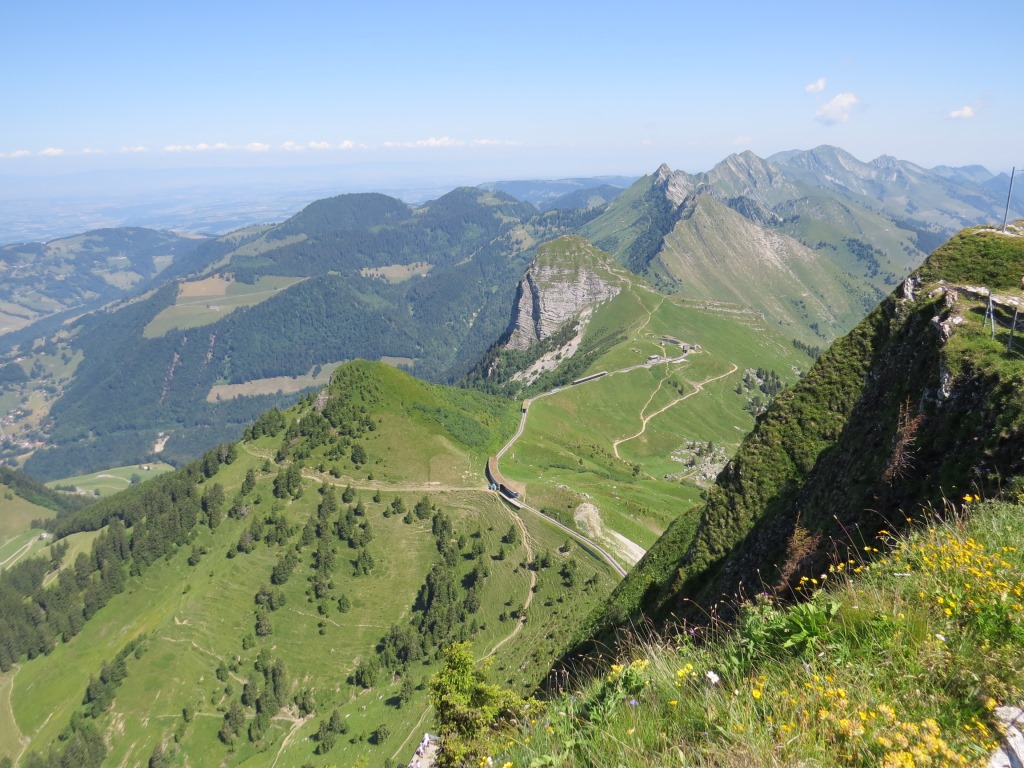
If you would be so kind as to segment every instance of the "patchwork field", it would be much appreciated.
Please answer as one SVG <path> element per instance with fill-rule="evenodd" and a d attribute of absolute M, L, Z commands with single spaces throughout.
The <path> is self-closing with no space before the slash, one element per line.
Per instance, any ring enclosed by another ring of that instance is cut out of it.
<path fill-rule="evenodd" d="M 218 275 L 215 275 L 204 279 L 187 282 L 182 282 L 179 287 L 179 298 L 183 299 L 207 296 L 225 296 L 231 282 Z"/>
<path fill-rule="evenodd" d="M 269 395 L 280 393 L 295 393 L 313 387 L 326 385 L 330 380 L 331 374 L 342 362 L 334 362 L 319 366 L 300 376 L 282 376 L 259 379 L 239 384 L 214 385 L 206 396 L 206 402 L 217 402 L 246 396 Z"/>
<path fill-rule="evenodd" d="M 429 273 L 433 265 L 426 262 L 415 262 L 410 264 L 398 264 L 381 267 L 360 269 L 360 274 L 364 277 L 374 277 L 383 279 L 392 284 L 404 282 L 414 276 L 421 276 Z"/>
<path fill-rule="evenodd" d="M 185 329 L 203 326 L 214 322 L 240 307 L 255 305 L 299 282 L 304 278 L 272 276 L 263 276 L 251 284 L 225 280 L 219 277 L 212 277 L 181 284 L 175 305 L 165 308 L 144 328 L 145 338 L 158 338 L 173 329 Z"/>

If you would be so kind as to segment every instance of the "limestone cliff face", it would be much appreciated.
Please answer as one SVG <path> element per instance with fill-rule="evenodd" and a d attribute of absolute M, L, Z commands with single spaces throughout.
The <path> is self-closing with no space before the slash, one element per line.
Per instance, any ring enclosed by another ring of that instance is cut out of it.
<path fill-rule="evenodd" d="M 591 307 L 613 297 L 619 293 L 620 287 L 601 278 L 594 270 L 582 265 L 563 266 L 533 262 L 519 286 L 512 330 L 507 346 L 513 349 L 526 349 L 532 344 L 550 336 L 560 329 L 562 325 L 587 307 Z"/>

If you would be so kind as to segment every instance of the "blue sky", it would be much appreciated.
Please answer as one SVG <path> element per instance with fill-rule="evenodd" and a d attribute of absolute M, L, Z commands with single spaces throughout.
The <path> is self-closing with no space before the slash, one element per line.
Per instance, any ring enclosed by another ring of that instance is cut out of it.
<path fill-rule="evenodd" d="M 1007 2 L 853 3 L 578 2 L 286 3 L 247 2 L 8 2 L 0 26 L 0 175 L 54 174 L 104 169 L 324 166 L 467 180 L 650 172 L 662 162 L 689 171 L 706 170 L 729 154 L 749 149 L 760 155 L 832 143 L 866 161 L 885 153 L 926 166 L 980 164 L 997 173 L 1024 164 L 1020 125 L 1024 125 L 1016 7 Z"/>

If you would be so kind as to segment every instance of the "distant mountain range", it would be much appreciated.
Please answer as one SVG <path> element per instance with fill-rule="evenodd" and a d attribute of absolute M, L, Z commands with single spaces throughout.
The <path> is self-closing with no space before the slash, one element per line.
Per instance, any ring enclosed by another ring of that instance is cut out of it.
<path fill-rule="evenodd" d="M 5 457 L 39 446 L 26 467 L 47 479 L 147 459 L 158 446 L 170 460 L 183 460 L 235 435 L 258 413 L 326 380 L 333 365 L 357 357 L 390 361 L 430 381 L 457 381 L 514 331 L 518 285 L 540 244 L 566 234 L 578 234 L 668 293 L 723 309 L 754 310 L 806 348 L 821 347 L 851 328 L 940 242 L 964 225 L 1001 221 L 1000 178 L 978 167 L 927 170 L 888 157 L 865 163 L 834 147 L 761 158 L 748 152 L 727 158 L 705 174 L 689 174 L 663 166 L 622 190 L 626 177 L 507 182 L 458 189 L 417 207 L 380 194 L 344 195 L 317 201 L 280 224 L 255 226 L 200 241 L 142 230 L 110 230 L 96 247 L 94 234 L 73 239 L 79 253 L 64 279 L 53 282 L 49 264 L 69 261 L 22 258 L 21 267 L 39 285 L 75 286 L 76 315 L 112 298 L 88 290 L 108 263 L 118 266 L 120 301 L 65 325 L 71 307 L 49 321 L 0 338 L 18 349 L 24 380 L 8 366 L 3 386 L 22 414 L 6 432 Z M 119 241 L 153 242 L 152 248 L 132 258 L 117 249 Z M 12 253 L 59 252 L 60 244 L 10 247 Z M 29 392 L 43 392 L 31 406 Z"/>
<path fill-rule="evenodd" d="M 1001 222 L 1010 178 L 995 176 L 978 167 L 930 171 L 886 156 L 865 164 L 839 148 L 821 147 L 811 151 L 782 153 L 765 160 L 749 152 L 730 156 L 706 173 L 693 175 L 663 166 L 654 174 L 643 178 L 580 230 L 582 234 L 638 272 L 649 276 L 666 289 L 685 296 L 750 305 L 777 320 L 805 340 L 830 340 L 849 329 L 933 249 L 963 226 Z M 1024 211 L 1023 193 L 1014 212 Z"/>
<path fill-rule="evenodd" d="M 532 204 L 542 211 L 559 208 L 587 208 L 586 201 L 592 197 L 603 198 L 604 203 L 610 202 L 622 191 L 636 182 L 637 177 L 619 176 L 601 176 L 584 178 L 571 178 L 554 180 L 499 181 L 480 184 L 479 188 L 503 192 L 518 199 Z"/>

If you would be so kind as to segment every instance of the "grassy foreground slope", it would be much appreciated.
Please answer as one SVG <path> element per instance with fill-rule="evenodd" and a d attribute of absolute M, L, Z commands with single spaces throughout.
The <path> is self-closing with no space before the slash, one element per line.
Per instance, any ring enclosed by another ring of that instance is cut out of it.
<path fill-rule="evenodd" d="M 496 765 L 623 766 L 627 768 L 656 765 L 727 766 L 819 765 L 856 766 L 986 765 L 1001 736 L 1002 707 L 1018 707 L 1024 690 L 1024 557 L 1019 545 L 1024 532 L 1024 508 L 1017 503 L 973 503 L 973 497 L 945 525 L 924 517 L 905 538 L 884 534 L 873 544 L 884 553 L 868 565 L 862 558 L 839 562 L 800 588 L 811 600 L 786 608 L 765 597 L 743 607 L 734 627 L 713 626 L 695 635 L 637 639 L 597 676 L 570 677 L 564 691 L 533 716 L 533 724 L 495 734 L 478 749 Z"/>
<path fill-rule="evenodd" d="M 479 657 L 498 651 L 492 668 L 503 684 L 530 689 L 562 650 L 566 627 L 577 626 L 614 583 L 609 569 L 538 518 L 519 517 L 485 486 L 483 460 L 514 426 L 516 404 L 482 394 L 429 385 L 385 365 L 361 362 L 341 366 L 325 398 L 304 398 L 292 409 L 263 415 L 240 443 L 220 446 L 187 468 L 150 480 L 59 521 L 55 532 L 73 547 L 59 560 L 33 558 L 0 584 L 6 623 L 0 632 L 0 753 L 21 765 L 131 765 L 290 766 L 407 760 L 429 722 L 423 681 L 436 670 L 441 647 L 455 640 L 471 640 Z M 42 622 L 33 645 L 31 624 L 6 600 L 24 586 L 22 601 Z M 12 657 L 10 649 L 27 642 L 28 650 Z"/>

